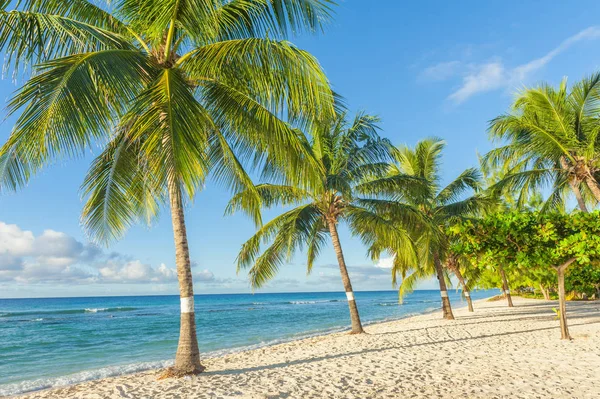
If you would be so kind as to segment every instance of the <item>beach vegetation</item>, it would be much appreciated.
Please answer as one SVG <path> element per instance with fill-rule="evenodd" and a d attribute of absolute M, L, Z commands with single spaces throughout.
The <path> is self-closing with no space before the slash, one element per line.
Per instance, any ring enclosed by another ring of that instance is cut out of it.
<path fill-rule="evenodd" d="M 567 323 L 565 276 L 569 268 L 582 267 L 597 270 L 600 260 L 600 220 L 598 211 L 592 212 L 555 213 L 521 212 L 514 212 L 492 214 L 477 220 L 467 220 L 449 228 L 449 234 L 461 238 L 453 245 L 453 250 L 470 258 L 472 263 L 484 268 L 501 266 L 516 275 L 526 275 L 533 281 L 537 275 L 544 275 L 551 270 L 556 276 L 559 305 L 561 339 L 571 339 Z M 543 273 L 535 273 L 541 269 Z"/>
<path fill-rule="evenodd" d="M 423 139 L 413 148 L 402 146 L 392 151 L 393 159 L 384 175 L 373 179 L 359 186 L 362 192 L 386 198 L 397 208 L 396 214 L 390 214 L 391 220 L 401 220 L 408 215 L 415 215 L 418 222 L 412 232 L 418 256 L 416 262 L 410 257 L 403 256 L 403 248 L 393 249 L 394 259 L 392 270 L 393 283 L 400 279 L 399 292 L 400 297 L 411 291 L 418 282 L 433 276 L 438 278 L 443 308 L 443 318 L 454 319 L 446 287 L 450 284 L 450 271 L 458 272 L 462 269 L 457 265 L 464 260 L 457 258 L 453 258 L 449 252 L 449 240 L 445 230 L 449 225 L 480 214 L 495 202 L 493 198 L 485 196 L 481 191 L 481 172 L 476 168 L 469 168 L 445 186 L 442 183 L 442 173 L 441 156 L 446 143 L 438 138 Z M 406 186 L 407 179 L 422 179 L 425 183 L 425 189 L 416 189 Z"/>
<path fill-rule="evenodd" d="M 569 89 L 565 78 L 558 87 L 545 84 L 525 89 L 519 93 L 509 112 L 494 119 L 490 123 L 489 133 L 491 138 L 502 143 L 500 147 L 494 149 L 484 156 L 485 163 L 505 169 L 507 173 L 501 181 L 497 183 L 496 188 L 515 194 L 521 204 L 528 198 L 528 193 L 538 193 L 545 188 L 551 191 L 543 203 L 544 210 L 556 210 L 564 207 L 568 198 L 575 197 L 580 211 L 587 212 L 594 208 L 600 200 L 600 159 L 599 155 L 600 97 L 600 73 L 596 73 L 579 81 Z"/>
<path fill-rule="evenodd" d="M 239 270 L 248 269 L 252 287 L 260 287 L 273 278 L 282 266 L 290 262 L 296 252 L 306 247 L 306 261 L 307 273 L 311 272 L 315 261 L 330 240 L 336 255 L 344 290 L 347 296 L 353 333 L 358 334 L 364 332 L 340 240 L 338 227 L 342 222 L 349 227 L 351 233 L 360 238 L 368 248 L 376 241 L 379 248 L 402 248 L 401 256 L 414 259 L 414 244 L 409 231 L 411 218 L 406 218 L 403 224 L 391 220 L 385 215 L 398 209 L 397 204 L 359 196 L 355 187 L 369 177 L 381 175 L 387 168 L 391 145 L 388 140 L 378 137 L 378 118 L 364 113 L 359 113 L 352 119 L 342 112 L 335 119 L 314 128 L 307 140 L 306 146 L 310 155 L 310 163 L 317 166 L 305 172 L 305 178 L 300 184 L 288 185 L 264 183 L 238 193 L 231 199 L 226 213 L 242 211 L 251 216 L 258 227 L 256 234 L 243 244 L 237 259 Z M 291 209 L 263 224 L 260 210 L 284 205 Z M 406 184 L 422 184 L 419 179 L 408 178 Z"/>

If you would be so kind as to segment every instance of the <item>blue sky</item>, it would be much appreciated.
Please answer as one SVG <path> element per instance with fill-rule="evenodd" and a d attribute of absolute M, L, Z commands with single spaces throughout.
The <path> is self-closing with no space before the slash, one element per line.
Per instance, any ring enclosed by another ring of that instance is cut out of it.
<path fill-rule="evenodd" d="M 516 90 L 541 81 L 557 84 L 566 75 L 571 82 L 600 69 L 600 27 L 595 25 L 599 9 L 597 2 L 581 1 L 574 7 L 563 2 L 464 1 L 460 2 L 401 2 L 394 0 L 364 1 L 346 0 L 337 7 L 335 18 L 324 35 L 294 38 L 296 45 L 312 52 L 324 67 L 336 91 L 345 96 L 352 110 L 363 110 L 382 116 L 384 134 L 396 144 L 413 144 L 423 137 L 440 136 L 448 142 L 444 160 L 444 178 L 449 179 L 477 162 L 476 151 L 482 153 L 491 148 L 486 135 L 487 122 L 507 109 Z M 174 252 L 170 220 L 166 211 L 152 228 L 134 227 L 121 242 L 99 250 L 89 245 L 78 221 L 82 205 L 79 189 L 91 157 L 81 160 L 59 163 L 44 170 L 22 192 L 0 196 L 0 297 L 160 294 L 178 293 L 174 273 Z M 255 232 L 252 223 L 242 215 L 222 217 L 229 194 L 222 188 L 210 184 L 187 210 L 187 221 L 196 293 L 250 292 L 245 275 L 236 275 L 234 261 L 241 244 Z M 262 292 L 341 290 L 334 253 L 329 249 L 324 251 L 312 275 L 307 278 L 302 255 L 298 256 Z M 385 259 L 377 266 L 365 256 L 364 248 L 342 228 L 342 242 L 356 290 L 390 290 L 391 282 Z M 0 97 L 5 102 L 17 86 L 4 79 L 0 84 Z M 0 143 L 6 141 L 14 120 L 10 119 L 0 125 Z M 435 288 L 434 281 L 427 281 L 420 288 Z"/>

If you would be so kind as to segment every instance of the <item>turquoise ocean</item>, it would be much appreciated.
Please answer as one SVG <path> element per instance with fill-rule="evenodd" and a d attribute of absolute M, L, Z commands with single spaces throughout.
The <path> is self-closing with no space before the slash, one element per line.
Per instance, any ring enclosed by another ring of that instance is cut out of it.
<path fill-rule="evenodd" d="M 175 296 L 129 296 L 125 297 L 50 298 L 46 299 L 0 299 L 0 396 L 9 395 L 166 366 L 170 364 L 176 350 L 179 325 L 179 298 Z M 195 296 L 199 343 L 203 357 L 212 357 L 231 352 L 261 347 L 296 339 L 348 329 L 350 323 L 345 294 L 341 292 L 325 293 L 242 294 L 200 295 Z M 439 291 L 414 291 L 406 297 L 403 304 L 398 304 L 397 291 L 355 292 L 356 298 L 363 324 L 403 318 L 440 309 Z M 455 307 L 466 305 L 459 292 L 450 291 L 450 299 Z M 471 294 L 473 299 L 493 296 L 497 291 L 478 291 Z"/>

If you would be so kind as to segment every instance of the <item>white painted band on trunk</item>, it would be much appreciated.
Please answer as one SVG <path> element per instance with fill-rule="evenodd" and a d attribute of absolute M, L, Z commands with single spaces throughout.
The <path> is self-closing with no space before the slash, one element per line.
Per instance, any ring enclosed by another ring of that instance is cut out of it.
<path fill-rule="evenodd" d="M 442 299 L 443 298 L 448 298 L 448 294 L 447 291 L 440 291 Z"/>
<path fill-rule="evenodd" d="M 185 298 L 180 298 L 181 308 L 181 313 L 194 313 L 194 298 L 192 297 L 187 297 Z"/>
<path fill-rule="evenodd" d="M 347 300 L 350 301 L 354 300 L 354 297 L 353 292 L 346 292 Z"/>
<path fill-rule="evenodd" d="M 511 293 L 510 290 L 505 290 L 505 294 L 509 295 Z"/>
<path fill-rule="evenodd" d="M 464 295 L 466 297 L 470 297 L 470 293 L 469 292 L 465 292 Z"/>

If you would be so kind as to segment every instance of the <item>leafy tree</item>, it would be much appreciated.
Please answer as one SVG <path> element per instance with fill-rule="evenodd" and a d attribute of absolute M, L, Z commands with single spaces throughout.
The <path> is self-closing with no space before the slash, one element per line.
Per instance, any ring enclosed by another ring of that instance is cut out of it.
<path fill-rule="evenodd" d="M 509 169 L 508 175 L 496 187 L 511 192 L 535 192 L 550 185 L 551 193 L 543 209 L 563 208 L 568 191 L 575 196 L 580 209 L 586 212 L 600 200 L 600 159 L 598 155 L 598 127 L 600 120 L 600 72 L 574 84 L 569 93 L 565 79 L 557 89 L 545 84 L 538 87 L 524 90 L 515 101 L 509 114 L 502 115 L 491 121 L 490 134 L 493 138 L 507 141 L 507 144 L 488 153 L 485 157 L 485 161 L 492 165 L 503 165 Z"/>
<path fill-rule="evenodd" d="M 514 166 L 514 163 L 520 163 L 519 159 L 509 160 L 504 165 L 490 165 L 485 159 L 480 157 L 480 168 L 484 176 L 487 191 L 489 195 L 497 199 L 496 204 L 487 209 L 486 214 L 492 214 L 500 212 L 521 211 L 529 211 L 544 210 L 545 206 L 550 204 L 545 202 L 540 192 L 533 190 L 524 189 L 516 192 L 501 189 L 507 178 L 516 172 L 517 169 L 522 169 L 525 165 Z M 500 288 L 507 301 L 509 307 L 513 307 L 512 299 L 507 271 L 502 263 L 497 263 L 491 266 L 487 265 L 487 269 L 499 275 L 498 285 L 493 285 L 491 287 Z M 519 287 L 520 281 L 527 279 L 525 274 L 511 275 L 512 283 L 513 287 Z M 557 209 L 564 210 L 564 203 L 556 203 L 553 208 Z M 547 290 L 541 282 L 540 287 L 543 294 L 547 297 Z M 488 275 L 488 284 L 496 279 L 490 279 Z"/>
<path fill-rule="evenodd" d="M 481 173 L 475 168 L 467 169 L 445 187 L 441 185 L 441 156 L 445 143 L 441 139 L 433 138 L 420 141 L 414 148 L 400 147 L 393 154 L 394 158 L 385 176 L 373 179 L 359 186 L 362 192 L 389 197 L 391 201 L 396 203 L 397 212 L 390 217 L 401 220 L 408 215 L 415 215 L 417 224 L 413 234 L 418 256 L 417 262 L 402 255 L 404 248 L 394 248 L 395 260 L 392 270 L 394 283 L 399 275 L 402 280 L 399 292 L 400 296 L 411 290 L 418 281 L 436 275 L 439 282 L 443 308 L 443 316 L 447 319 L 454 319 L 447 292 L 448 270 L 443 265 L 447 259 L 449 243 L 445 231 L 446 227 L 450 224 L 478 214 L 490 204 L 489 198 L 473 193 L 480 188 Z M 407 186 L 409 179 L 421 179 L 426 189 L 420 189 L 416 186 Z"/>
<path fill-rule="evenodd" d="M 376 235 L 378 242 L 390 247 L 403 248 L 408 255 L 414 252 L 410 236 L 401 224 L 392 223 L 376 211 L 387 205 L 375 200 L 358 198 L 354 189 L 357 183 L 387 167 L 386 162 L 390 145 L 377 135 L 377 118 L 359 113 L 353 122 L 348 122 L 343 114 L 330 123 L 314 130 L 309 148 L 312 160 L 319 166 L 305 173 L 303 184 L 293 185 L 259 184 L 254 190 L 244 190 L 233 197 L 228 207 L 228 214 L 241 210 L 252 216 L 259 229 L 243 246 L 238 257 L 238 269 L 249 268 L 250 280 L 253 287 L 259 287 L 275 276 L 281 266 L 306 245 L 307 249 L 307 272 L 311 272 L 313 265 L 326 243 L 329 234 L 337 258 L 350 312 L 353 333 L 357 334 L 363 331 L 351 283 L 338 234 L 338 224 L 345 221 L 353 234 L 358 236 L 368 245 L 372 244 Z M 260 208 L 269 208 L 281 205 L 295 207 L 263 225 L 260 216 Z M 261 253 L 261 244 L 270 244 Z"/>
<path fill-rule="evenodd" d="M 600 266 L 596 263 L 590 263 L 580 266 L 572 267 L 566 275 L 565 280 L 566 291 L 574 291 L 580 293 L 584 293 L 590 296 L 595 295 L 596 299 L 600 299 Z"/>
<path fill-rule="evenodd" d="M 567 323 L 565 287 L 565 273 L 570 265 L 586 266 L 593 264 L 596 268 L 596 263 L 600 258 L 600 212 L 588 213 L 558 214 L 527 212 L 511 212 L 490 215 L 483 219 L 474 221 L 467 221 L 451 228 L 452 234 L 459 239 L 453 249 L 470 257 L 481 264 L 490 264 L 494 262 L 501 262 L 510 266 L 514 272 L 539 269 L 552 270 L 556 273 L 558 282 L 559 304 L 559 311 L 562 339 L 570 339 Z"/>
<path fill-rule="evenodd" d="M 0 2 L 0 48 L 6 55 L 7 67 L 27 80 L 9 102 L 9 114 L 21 112 L 10 137 L 0 150 L 0 189 L 14 190 L 25 185 L 46 163 L 80 156 L 100 145 L 103 150 L 90 169 L 82 190 L 88 197 L 83 213 L 83 224 L 95 240 L 104 243 L 121 237 L 129 226 L 140 221 L 151 221 L 168 198 L 173 226 L 181 302 L 181 329 L 174 370 L 176 375 L 202 372 L 196 334 L 192 279 L 183 205 L 197 194 L 209 172 L 236 190 L 251 183 L 242 166 L 247 162 L 272 170 L 288 170 L 292 176 L 311 164 L 304 159 L 304 145 L 293 127 L 309 128 L 316 120 L 333 115 L 333 97 L 327 80 L 316 59 L 283 39 L 293 32 L 318 30 L 329 17 L 332 3 L 328 0 L 123 0 L 116 2 L 93 2 L 85 0 L 20 0 Z"/>

